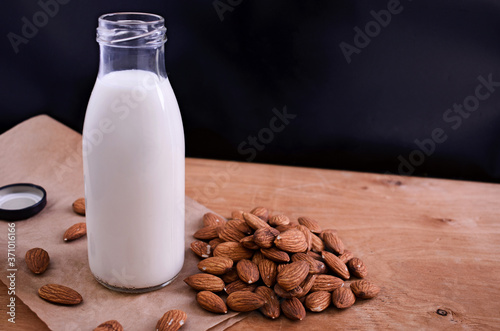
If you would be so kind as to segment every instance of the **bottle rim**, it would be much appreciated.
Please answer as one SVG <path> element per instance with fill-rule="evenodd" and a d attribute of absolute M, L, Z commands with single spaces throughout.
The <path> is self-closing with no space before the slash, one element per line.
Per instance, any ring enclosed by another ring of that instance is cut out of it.
<path fill-rule="evenodd" d="M 97 35 L 96 40 L 101 44 L 118 47 L 154 47 L 163 45 L 166 41 L 166 29 L 164 25 L 164 19 L 161 15 L 139 12 L 115 12 L 101 15 L 98 19 Z"/>

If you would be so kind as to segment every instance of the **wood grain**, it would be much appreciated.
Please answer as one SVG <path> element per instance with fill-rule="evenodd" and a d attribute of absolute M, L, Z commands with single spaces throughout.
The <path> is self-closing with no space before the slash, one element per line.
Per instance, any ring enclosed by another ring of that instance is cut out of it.
<path fill-rule="evenodd" d="M 229 328 L 229 330 L 268 330 L 272 328 L 284 330 L 312 330 L 357 329 L 370 330 L 393 329 L 496 329 L 500 324 L 500 283 L 497 278 L 500 273 L 500 186 L 493 184 L 392 176 L 351 172 L 196 159 L 186 159 L 186 194 L 221 215 L 230 216 L 232 210 L 250 211 L 254 206 L 266 206 L 274 214 L 283 213 L 294 219 L 303 216 L 315 218 L 323 228 L 335 228 L 349 250 L 364 261 L 368 269 L 368 278 L 382 287 L 378 298 L 358 302 L 351 308 L 341 311 L 332 307 L 320 314 L 308 312 L 304 321 L 292 322 L 283 317 L 275 321 L 266 319 L 256 312 L 247 314 L 245 319 Z M 32 311 L 18 300 L 15 327 L 6 321 L 7 288 L 2 283 L 0 292 L 0 330 L 49 330 Z"/>

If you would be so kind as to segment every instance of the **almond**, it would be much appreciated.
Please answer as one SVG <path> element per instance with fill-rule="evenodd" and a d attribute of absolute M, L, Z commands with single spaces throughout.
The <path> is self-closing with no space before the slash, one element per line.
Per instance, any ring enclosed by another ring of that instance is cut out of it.
<path fill-rule="evenodd" d="M 323 238 L 324 243 L 326 248 L 330 250 L 338 255 L 340 255 L 344 253 L 344 245 L 340 238 L 335 234 L 330 232 L 326 232 L 328 233 L 324 233 Z"/>
<path fill-rule="evenodd" d="M 62 285 L 54 284 L 47 284 L 38 289 L 38 293 L 41 298 L 52 303 L 55 303 L 65 305 L 75 305 L 81 303 L 83 300 L 82 296 L 76 291 L 68 287 Z"/>
<path fill-rule="evenodd" d="M 269 212 L 267 208 L 263 207 L 255 207 L 250 213 L 262 219 L 263 221 L 268 222 L 269 218 Z"/>
<path fill-rule="evenodd" d="M 314 292 L 319 291 L 324 291 L 331 292 L 338 288 L 345 286 L 343 280 L 337 277 L 330 275 L 326 275 L 320 274 L 322 275 L 317 275 L 316 279 L 310 291 Z"/>
<path fill-rule="evenodd" d="M 218 232 L 221 225 L 210 225 L 202 228 L 196 231 L 193 236 L 197 239 L 202 240 L 211 240 L 217 238 L 219 238 Z"/>
<path fill-rule="evenodd" d="M 72 241 L 86 235 L 87 232 L 86 227 L 86 223 L 84 222 L 80 222 L 82 223 L 77 223 L 68 228 L 65 232 L 63 236 L 63 240 L 67 242 Z"/>
<path fill-rule="evenodd" d="M 306 239 L 304 235 L 300 230 L 296 229 L 291 229 L 286 231 L 279 234 L 276 238 L 274 242 L 276 247 L 284 251 L 293 253 L 300 252 L 306 252 L 308 247 Z"/>
<path fill-rule="evenodd" d="M 324 291 L 317 291 L 319 292 L 314 292 L 308 295 L 307 296 L 305 302 L 305 306 L 310 310 L 313 312 L 321 312 L 323 311 L 330 305 L 332 296 L 330 292 Z"/>
<path fill-rule="evenodd" d="M 300 224 L 308 228 L 311 232 L 316 233 L 321 233 L 321 228 L 318 222 L 315 220 L 311 218 L 307 217 L 299 217 L 298 220 L 299 224 Z"/>
<path fill-rule="evenodd" d="M 276 283 L 274 287 L 274 292 L 280 297 L 284 299 L 289 299 L 293 297 L 294 297 L 294 293 L 288 292 L 290 291 L 285 291 L 280 285 Z"/>
<path fill-rule="evenodd" d="M 221 297 L 212 292 L 208 291 L 202 291 L 197 294 L 196 299 L 199 305 L 204 309 L 211 312 L 216 313 L 227 313 L 227 307 Z"/>
<path fill-rule="evenodd" d="M 221 276 L 221 277 L 226 284 L 232 283 L 233 282 L 240 279 L 235 268 L 233 268 L 226 273 Z"/>
<path fill-rule="evenodd" d="M 216 226 L 222 226 L 226 223 L 226 219 L 225 218 L 214 213 L 209 212 L 203 215 L 203 223 L 204 227 L 215 225 Z"/>
<path fill-rule="evenodd" d="M 355 276 L 355 277 L 362 278 L 366 277 L 368 273 L 366 267 L 361 259 L 355 257 L 351 259 L 350 259 L 347 265 L 349 269 L 351 274 Z"/>
<path fill-rule="evenodd" d="M 252 258 L 252 262 L 253 262 L 257 265 L 259 265 L 260 261 L 265 258 L 261 252 L 260 250 L 255 252 Z"/>
<path fill-rule="evenodd" d="M 277 266 L 275 262 L 271 260 L 265 258 L 260 261 L 258 266 L 260 274 L 260 276 L 262 279 L 265 285 L 269 287 L 273 287 L 274 286 L 276 282 L 277 272 Z"/>
<path fill-rule="evenodd" d="M 263 315 L 269 318 L 274 319 L 278 318 L 280 315 L 280 303 L 274 291 L 266 286 L 260 286 L 256 288 L 255 293 L 261 296 L 265 301 L 265 303 L 259 310 Z"/>
<path fill-rule="evenodd" d="M 364 280 L 359 280 L 354 282 L 350 284 L 351 289 L 355 295 L 357 297 L 363 299 L 369 299 L 374 297 L 380 292 L 380 288 L 372 282 Z"/>
<path fill-rule="evenodd" d="M 239 219 L 235 219 L 237 220 L 231 220 L 226 223 L 226 227 L 229 227 L 239 231 L 247 235 L 251 234 L 253 231 L 253 229 L 249 227 L 247 223 L 243 220 Z"/>
<path fill-rule="evenodd" d="M 306 314 L 306 313 L 305 309 L 303 305 L 297 298 L 294 297 L 290 299 L 285 299 L 281 304 L 281 309 L 284 315 L 288 318 L 292 320 L 301 320 L 305 318 Z"/>
<path fill-rule="evenodd" d="M 313 274 L 311 274 L 306 277 L 306 279 L 300 284 L 300 288 L 303 290 L 296 296 L 299 298 L 301 298 L 307 295 L 311 290 L 317 278 L 317 275 Z"/>
<path fill-rule="evenodd" d="M 270 225 L 257 216 L 250 213 L 243 213 L 243 215 L 244 219 L 249 226 L 253 229 L 256 230 L 263 227 L 269 227 Z"/>
<path fill-rule="evenodd" d="M 210 240 L 208 244 L 211 248 L 212 252 L 217 246 L 217 245 L 223 242 L 225 242 L 219 238 L 215 238 L 215 239 Z"/>
<path fill-rule="evenodd" d="M 234 292 L 228 295 L 227 300 L 227 304 L 230 309 L 234 311 L 240 312 L 244 312 L 251 311 L 261 308 L 265 303 L 265 301 L 263 297 L 255 293 L 248 291 L 237 291 L 239 292 Z"/>
<path fill-rule="evenodd" d="M 291 229 L 295 229 L 297 226 L 296 224 L 290 223 L 289 224 L 283 225 L 279 225 L 275 227 L 275 229 L 281 232 L 283 232 Z"/>
<path fill-rule="evenodd" d="M 234 242 L 238 242 L 246 236 L 244 233 L 233 227 L 229 226 L 227 224 L 223 227 L 219 227 L 217 231 L 220 239 L 226 242 L 232 241 Z M 228 223 L 231 222 L 230 220 Z"/>
<path fill-rule="evenodd" d="M 280 263 L 287 262 L 291 261 L 289 255 L 285 252 L 274 247 L 267 249 L 261 249 L 260 251 L 264 257 L 265 257 L 271 260 Z"/>
<path fill-rule="evenodd" d="M 302 225 L 298 225 L 297 228 L 299 230 L 303 233 L 306 240 L 307 246 L 307 250 L 311 250 L 312 246 L 312 239 L 313 233 L 306 227 Z"/>
<path fill-rule="evenodd" d="M 232 219 L 238 219 L 242 220 L 244 219 L 243 216 L 244 211 L 238 210 L 236 211 L 232 211 L 231 215 Z"/>
<path fill-rule="evenodd" d="M 245 237 L 239 241 L 245 248 L 253 250 L 257 250 L 261 248 L 254 242 L 254 236 L 252 235 Z"/>
<path fill-rule="evenodd" d="M 205 258 L 206 258 L 210 257 L 212 253 L 211 246 L 205 242 L 201 241 L 195 241 L 191 243 L 190 247 L 193 252 L 200 257 Z"/>
<path fill-rule="evenodd" d="M 324 263 L 320 261 L 316 260 L 310 256 L 304 253 L 296 253 L 292 255 L 291 259 L 293 262 L 302 261 L 306 261 L 309 265 L 309 274 L 316 274 L 323 273 L 325 269 L 326 268 Z"/>
<path fill-rule="evenodd" d="M 344 250 L 344 253 L 338 256 L 340 260 L 346 264 L 348 263 L 348 261 L 354 257 L 351 251 L 347 250 Z"/>
<path fill-rule="evenodd" d="M 257 282 L 259 279 L 259 270 L 257 265 L 251 261 L 247 259 L 242 259 L 237 263 L 236 268 L 238 274 L 240 279 L 244 282 L 250 284 Z"/>
<path fill-rule="evenodd" d="M 288 225 L 290 222 L 289 218 L 285 215 L 275 215 L 269 218 L 269 224 L 274 227 L 276 227 L 282 225 Z"/>
<path fill-rule="evenodd" d="M 184 311 L 180 310 L 170 310 L 165 313 L 158 321 L 156 325 L 156 331 L 175 331 L 180 329 L 185 323 L 187 319 L 187 315 Z"/>
<path fill-rule="evenodd" d="M 310 256 L 316 260 L 321 261 L 322 261 L 322 259 L 321 255 L 315 252 L 311 251 L 307 251 L 306 253 L 309 257 Z M 319 253 L 321 253 L 320 251 Z"/>
<path fill-rule="evenodd" d="M 224 283 L 222 279 L 216 276 L 209 274 L 202 273 L 198 273 L 190 276 L 183 280 L 185 283 L 194 289 L 200 291 L 204 290 L 208 291 L 217 292 L 224 290 Z"/>
<path fill-rule="evenodd" d="M 250 284 L 243 282 L 240 278 L 236 280 L 227 284 L 224 290 L 228 294 L 229 294 L 240 291 L 248 291 L 253 292 L 257 286 L 256 284 Z"/>
<path fill-rule="evenodd" d="M 314 234 L 313 234 L 311 238 L 311 250 L 315 252 L 319 253 L 324 250 L 325 250 L 325 247 L 323 242 L 321 238 Z"/>
<path fill-rule="evenodd" d="M 32 248 L 26 252 L 25 259 L 27 266 L 32 272 L 36 274 L 40 274 L 44 272 L 48 267 L 50 260 L 48 253 L 44 249 L 40 248 Z"/>
<path fill-rule="evenodd" d="M 243 259 L 250 259 L 253 255 L 253 251 L 246 248 L 239 242 L 224 242 L 219 244 L 214 251 L 214 256 L 220 256 L 227 257 L 236 262 Z"/>
<path fill-rule="evenodd" d="M 319 235 L 322 240 L 324 240 L 324 236 L 326 233 L 330 233 L 337 234 L 337 230 L 333 229 L 324 229 L 324 231 L 323 229 Z"/>
<path fill-rule="evenodd" d="M 292 290 L 298 286 L 304 281 L 308 274 L 309 270 L 309 264 L 304 261 L 294 262 L 289 264 L 284 267 L 282 271 L 278 273 L 277 278 L 277 282 L 284 290 L 288 291 Z"/>
<path fill-rule="evenodd" d="M 85 198 L 79 198 L 73 202 L 72 207 L 74 212 L 80 215 L 86 216 L 84 215 L 86 214 L 85 207 Z"/>
<path fill-rule="evenodd" d="M 233 265 L 233 260 L 226 257 L 211 257 L 198 262 L 198 269 L 201 271 L 206 272 L 210 274 L 217 275 L 221 275 L 225 273 L 231 269 Z"/>
<path fill-rule="evenodd" d="M 346 280 L 350 278 L 350 275 L 347 267 L 337 256 L 332 253 L 323 250 L 322 255 L 325 263 L 331 271 L 338 275 L 343 279 Z"/>
<path fill-rule="evenodd" d="M 264 227 L 258 229 L 254 232 L 253 239 L 256 245 L 260 246 L 262 248 L 271 248 L 273 245 L 274 241 L 276 238 L 280 233 L 279 231 L 271 227 Z"/>
<path fill-rule="evenodd" d="M 342 287 L 337 289 L 332 292 L 332 303 L 338 308 L 342 309 L 347 308 L 351 306 L 355 303 L 355 297 L 353 293 L 349 287 Z"/>
<path fill-rule="evenodd" d="M 122 326 L 118 321 L 114 320 L 110 320 L 102 323 L 96 328 L 92 331 L 122 331 L 124 330 Z"/>

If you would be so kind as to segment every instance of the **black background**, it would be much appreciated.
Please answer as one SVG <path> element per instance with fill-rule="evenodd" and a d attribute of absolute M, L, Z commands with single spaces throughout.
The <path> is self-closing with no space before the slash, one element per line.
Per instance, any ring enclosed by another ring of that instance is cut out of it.
<path fill-rule="evenodd" d="M 500 2 L 493 0 L 400 0 L 400 14 L 392 15 L 390 23 L 371 38 L 370 42 L 347 62 L 339 45 L 343 42 L 354 45 L 355 27 L 364 30 L 367 23 L 374 20 L 370 12 L 384 10 L 392 1 L 323 1 L 273 0 L 159 1 L 155 0 L 129 1 L 63 0 L 54 16 L 15 51 L 8 37 L 9 32 L 22 36 L 23 17 L 31 22 L 42 9 L 39 1 L 9 1 L 0 14 L 0 133 L 33 116 L 44 113 L 81 132 L 87 102 L 96 77 L 98 65 L 98 46 L 94 38 L 98 15 L 122 11 L 154 12 L 165 17 L 167 29 L 166 60 L 167 71 L 179 103 L 184 122 L 187 156 L 377 172 L 498 182 L 500 178 L 500 115 L 499 111 L 500 90 L 493 93 L 455 129 L 443 117 L 447 110 L 475 93 L 479 75 L 500 82 Z M 296 117 L 253 155 L 249 151 L 238 146 L 270 125 L 275 109 L 282 113 L 284 107 Z M 414 142 L 432 138 L 432 131 L 441 129 L 447 140 L 436 144 L 433 152 L 426 156 Z M 230 6 L 228 11 L 216 10 L 216 4 Z M 41 0 L 43 4 L 57 0 Z"/>

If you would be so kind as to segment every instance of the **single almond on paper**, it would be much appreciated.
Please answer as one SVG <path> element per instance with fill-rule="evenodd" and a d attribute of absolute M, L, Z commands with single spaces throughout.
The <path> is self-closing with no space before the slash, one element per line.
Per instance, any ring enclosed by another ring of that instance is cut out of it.
<path fill-rule="evenodd" d="M 299 224 L 300 224 L 308 228 L 311 232 L 316 233 L 321 233 L 321 227 L 317 221 L 311 218 L 307 217 L 299 217 L 298 220 Z"/>
<path fill-rule="evenodd" d="M 342 255 L 344 252 L 344 245 L 340 238 L 335 234 L 330 232 L 327 232 L 323 234 L 323 240 L 326 248 L 338 255 Z"/>
<path fill-rule="evenodd" d="M 284 315 L 288 318 L 292 320 L 302 320 L 306 317 L 306 312 L 304 307 L 302 303 L 296 298 L 294 297 L 290 299 L 285 299 L 281 304 L 281 309 Z"/>
<path fill-rule="evenodd" d="M 279 272 L 277 276 L 277 282 L 284 290 L 288 291 L 292 290 L 298 286 L 304 281 L 307 276 L 309 272 L 309 264 L 304 261 L 296 261 L 298 262 L 293 262 L 285 266 L 282 271 Z"/>
<path fill-rule="evenodd" d="M 366 280 L 357 280 L 359 281 L 352 282 L 350 286 L 352 290 L 356 297 L 363 299 L 369 299 L 374 297 L 380 292 L 380 288 L 378 286 L 371 282 Z"/>
<path fill-rule="evenodd" d="M 273 261 L 280 263 L 285 263 L 290 261 L 290 256 L 285 252 L 275 247 L 270 248 L 266 249 L 261 249 L 260 251 L 264 257 L 265 257 Z"/>
<path fill-rule="evenodd" d="M 243 213 L 243 215 L 244 219 L 249 226 L 253 229 L 256 230 L 263 227 L 270 227 L 270 225 L 257 216 L 250 213 Z"/>
<path fill-rule="evenodd" d="M 260 286 L 256 288 L 255 293 L 259 295 L 265 299 L 265 303 L 259 310 L 263 315 L 271 319 L 277 319 L 280 315 L 280 303 L 276 294 L 271 288 L 264 286 Z"/>
<path fill-rule="evenodd" d="M 32 248 L 26 252 L 25 259 L 27 266 L 32 272 L 36 274 L 40 274 L 44 272 L 48 268 L 50 260 L 48 253 L 44 249 L 40 248 Z"/>
<path fill-rule="evenodd" d="M 244 282 L 248 284 L 256 283 L 259 279 L 260 277 L 259 270 L 257 265 L 251 261 L 247 259 L 243 259 L 237 262 L 236 269 L 237 271 L 240 279 Z"/>
<path fill-rule="evenodd" d="M 264 298 L 258 294 L 248 291 L 238 291 L 232 293 L 228 295 L 226 303 L 229 308 L 234 311 L 240 312 L 244 312 L 251 311 L 261 308 L 265 303 Z"/>
<path fill-rule="evenodd" d="M 233 261 L 226 257 L 210 257 L 203 260 L 198 263 L 198 269 L 201 271 L 206 272 L 210 274 L 217 275 L 221 275 L 225 273 L 231 269 L 233 265 Z"/>
<path fill-rule="evenodd" d="M 342 309 L 350 307 L 355 303 L 355 296 L 349 287 L 342 287 L 337 289 L 332 292 L 332 302 L 337 308 Z"/>
<path fill-rule="evenodd" d="M 190 276 L 184 279 L 185 283 L 194 289 L 200 291 L 204 290 L 208 291 L 217 292 L 224 290 L 224 283 L 222 279 L 214 275 L 202 273 L 198 273 Z"/>
<path fill-rule="evenodd" d="M 322 256 L 326 265 L 327 265 L 330 270 L 339 276 L 343 279 L 346 280 L 350 278 L 350 274 L 347 267 L 337 256 L 332 253 L 326 251 L 322 251 Z"/>
<path fill-rule="evenodd" d="M 254 253 L 253 251 L 244 247 L 241 243 L 237 242 L 224 242 L 219 244 L 214 251 L 214 256 L 218 256 L 227 257 L 236 262 L 243 259 L 251 259 Z"/>
<path fill-rule="evenodd" d="M 307 296 L 305 300 L 305 306 L 310 310 L 313 312 L 321 312 L 323 311 L 330 305 L 332 296 L 330 292 L 324 291 L 318 291 L 312 293 L 308 295 Z"/>
<path fill-rule="evenodd" d="M 79 198 L 73 202 L 72 207 L 74 212 L 80 215 L 81 215 L 85 216 L 86 212 L 85 211 L 85 198 Z"/>
<path fill-rule="evenodd" d="M 68 228 L 65 232 L 63 236 L 63 240 L 66 242 L 72 241 L 86 235 L 87 231 L 85 222 L 80 222 L 82 223 L 77 223 Z"/>
<path fill-rule="evenodd" d="M 275 262 L 271 260 L 264 258 L 259 263 L 258 267 L 260 274 L 260 276 L 266 286 L 270 287 L 274 286 L 276 282 L 277 272 L 277 266 Z"/>
<path fill-rule="evenodd" d="M 300 230 L 296 229 L 290 229 L 279 234 L 276 238 L 274 242 L 276 247 L 284 251 L 292 253 L 303 252 L 307 251 L 308 245 L 306 239 L 304 235 Z"/>
<path fill-rule="evenodd" d="M 257 245 L 261 248 L 271 248 L 273 245 L 274 241 L 276 238 L 280 233 L 279 231 L 274 228 L 270 227 L 264 227 L 256 230 L 253 235 L 253 239 L 256 245 Z"/>
<path fill-rule="evenodd" d="M 226 285 L 224 289 L 225 291 L 228 295 L 234 292 L 243 291 L 248 291 L 253 292 L 257 286 L 256 284 L 249 284 L 239 279 L 236 280 L 231 282 Z"/>
<path fill-rule="evenodd" d="M 176 331 L 180 329 L 185 323 L 187 319 L 187 315 L 184 311 L 180 310 L 170 310 L 165 313 L 158 321 L 156 325 L 156 331 Z"/>
<path fill-rule="evenodd" d="M 269 224 L 274 227 L 276 227 L 282 225 L 288 225 L 290 222 L 289 218 L 285 215 L 275 215 L 269 218 Z"/>
<path fill-rule="evenodd" d="M 197 294 L 196 299 L 199 305 L 204 309 L 211 312 L 223 314 L 227 313 L 227 307 L 221 297 L 214 293 L 209 291 L 201 291 Z"/>
<path fill-rule="evenodd" d="M 263 221 L 268 222 L 269 218 L 269 212 L 267 208 L 263 207 L 256 207 L 250 211 L 250 213 L 262 219 Z"/>
<path fill-rule="evenodd" d="M 350 259 L 347 265 L 349 269 L 351 274 L 355 276 L 355 277 L 362 278 L 366 277 L 368 273 L 365 265 L 361 259 L 355 257 L 351 259 Z"/>
<path fill-rule="evenodd" d="M 203 215 L 203 223 L 204 227 L 210 226 L 212 225 L 221 226 L 225 224 L 226 223 L 226 219 L 214 213 L 209 212 Z"/>
<path fill-rule="evenodd" d="M 75 305 L 81 303 L 83 300 L 82 296 L 76 291 L 68 287 L 62 285 L 56 284 L 48 284 L 39 288 L 38 293 L 41 298 L 49 302 L 58 304 L 67 305 Z"/>
<path fill-rule="evenodd" d="M 314 283 L 311 289 L 311 292 L 322 291 L 332 292 L 336 289 L 344 286 L 344 281 L 341 279 L 337 277 L 330 275 L 319 274 L 316 278 Z"/>
<path fill-rule="evenodd" d="M 206 243 L 207 242 L 199 241 L 195 241 L 191 243 L 190 247 L 193 252 L 198 256 L 202 258 L 209 258 L 212 254 L 212 250 L 211 245 Z"/>
<path fill-rule="evenodd" d="M 122 326 L 118 321 L 114 320 L 110 320 L 102 323 L 96 328 L 92 331 L 122 331 L 124 330 Z"/>

